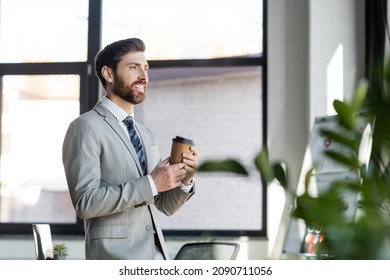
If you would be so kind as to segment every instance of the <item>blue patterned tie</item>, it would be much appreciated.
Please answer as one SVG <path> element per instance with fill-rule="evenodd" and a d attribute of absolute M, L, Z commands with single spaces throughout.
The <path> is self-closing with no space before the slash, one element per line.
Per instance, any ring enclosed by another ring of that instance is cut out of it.
<path fill-rule="evenodd" d="M 145 174 L 146 170 L 145 157 L 141 141 L 135 129 L 134 125 L 134 121 L 132 117 L 128 116 L 123 121 L 127 127 L 130 138 L 131 141 L 136 151 L 139 161 L 140 162 L 143 174 Z"/>

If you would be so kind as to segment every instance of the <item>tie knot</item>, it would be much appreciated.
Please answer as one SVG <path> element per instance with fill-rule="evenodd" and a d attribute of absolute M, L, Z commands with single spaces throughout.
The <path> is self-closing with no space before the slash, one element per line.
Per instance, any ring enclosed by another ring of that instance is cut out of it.
<path fill-rule="evenodd" d="M 133 128 L 134 126 L 134 120 L 132 116 L 127 116 L 123 121 L 125 125 L 129 128 Z"/>

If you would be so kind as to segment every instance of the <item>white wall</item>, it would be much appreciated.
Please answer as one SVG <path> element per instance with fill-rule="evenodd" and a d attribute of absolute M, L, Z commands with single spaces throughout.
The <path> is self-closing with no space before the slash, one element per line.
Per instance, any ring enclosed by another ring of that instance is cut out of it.
<path fill-rule="evenodd" d="M 310 101 L 309 115 L 311 126 L 316 116 L 321 116 L 330 114 L 334 114 L 332 103 L 334 99 L 349 99 L 353 92 L 358 79 L 362 78 L 364 69 L 364 21 L 365 17 L 364 10 L 364 1 L 348 0 L 311 0 L 309 7 L 310 27 L 309 34 L 310 58 L 309 69 L 310 81 L 309 85 Z"/>
<path fill-rule="evenodd" d="M 315 117 L 334 113 L 329 108 L 329 104 L 336 98 L 347 99 L 351 96 L 357 80 L 363 77 L 364 63 L 364 0 L 269 0 L 268 55 L 268 101 L 269 151 L 271 160 L 282 160 L 286 162 L 289 172 L 290 187 L 294 192 L 298 183 L 303 158 L 311 127 Z M 270 185 L 268 195 L 268 224 L 269 252 L 271 258 L 278 258 L 282 251 L 283 239 L 289 217 L 285 202 L 286 198 L 279 185 Z"/>
<path fill-rule="evenodd" d="M 307 0 L 278 0 L 268 2 L 269 7 L 268 46 L 268 143 L 270 160 L 282 160 L 286 162 L 289 169 L 290 186 L 295 186 L 306 144 L 307 129 L 308 65 L 308 36 L 309 24 Z M 284 207 L 286 200 L 283 189 L 277 185 L 270 185 L 268 189 L 268 223 L 269 253 L 273 258 L 277 258 L 283 238 L 286 214 Z M 276 250 L 276 254 L 273 254 L 272 250 Z"/>

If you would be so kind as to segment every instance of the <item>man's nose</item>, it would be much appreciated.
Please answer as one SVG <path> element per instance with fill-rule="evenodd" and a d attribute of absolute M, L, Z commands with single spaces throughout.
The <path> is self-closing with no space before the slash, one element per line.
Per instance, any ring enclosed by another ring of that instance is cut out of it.
<path fill-rule="evenodd" d="M 139 78 L 139 79 L 147 81 L 148 79 L 148 74 L 146 70 L 140 69 Z"/>

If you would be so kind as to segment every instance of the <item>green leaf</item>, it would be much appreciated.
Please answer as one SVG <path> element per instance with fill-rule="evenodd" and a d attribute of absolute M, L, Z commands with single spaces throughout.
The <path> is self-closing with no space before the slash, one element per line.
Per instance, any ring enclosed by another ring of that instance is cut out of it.
<path fill-rule="evenodd" d="M 200 165 L 197 170 L 203 172 L 225 172 L 237 174 L 242 175 L 248 175 L 248 172 L 244 166 L 236 160 L 232 159 L 228 159 L 226 160 L 212 160 L 206 161 L 201 164 Z"/>
<path fill-rule="evenodd" d="M 268 154 L 268 150 L 265 146 L 257 155 L 254 160 L 254 163 L 256 167 L 260 173 L 261 177 L 268 183 L 272 181 L 275 177 L 273 169 L 270 164 L 269 161 Z"/>
<path fill-rule="evenodd" d="M 282 187 L 287 188 L 288 182 L 287 173 L 287 169 L 285 164 L 283 163 L 276 163 L 273 165 L 273 169 L 275 177 L 279 182 Z"/>
<path fill-rule="evenodd" d="M 336 112 L 337 112 L 340 122 L 341 125 L 350 130 L 354 129 L 356 122 L 355 118 L 353 116 L 354 112 L 346 103 L 339 100 L 335 100 L 333 103 Z"/>
<path fill-rule="evenodd" d="M 338 179 L 331 182 L 328 190 L 326 191 L 331 192 L 338 192 L 338 193 L 346 190 L 349 191 L 357 192 L 361 191 L 361 187 L 360 182 L 356 179 L 351 179 L 345 178 L 347 179 Z"/>
<path fill-rule="evenodd" d="M 365 101 L 368 90 L 369 84 L 367 80 L 366 79 L 362 79 L 358 84 L 355 90 L 353 98 L 351 102 L 351 109 L 356 112 L 360 110 L 361 110 L 362 107 Z"/>
<path fill-rule="evenodd" d="M 324 152 L 327 156 L 336 161 L 342 164 L 355 168 L 359 168 L 359 162 L 357 158 L 355 157 L 349 157 L 334 151 L 328 150 Z"/>
<path fill-rule="evenodd" d="M 333 142 L 342 144 L 346 146 L 350 147 L 353 149 L 357 147 L 358 143 L 358 141 L 354 138 L 345 133 L 337 132 L 332 130 L 324 129 L 322 131 L 321 129 L 321 134 L 330 139 L 334 141 Z"/>
<path fill-rule="evenodd" d="M 315 168 L 313 167 L 311 167 L 307 172 L 305 176 L 305 182 L 304 184 L 305 188 L 305 192 L 308 192 L 308 189 L 310 185 L 311 177 L 313 176 Z"/>
<path fill-rule="evenodd" d="M 53 254 L 59 256 L 67 256 L 68 254 L 67 246 L 63 243 L 57 243 L 53 245 Z"/>

